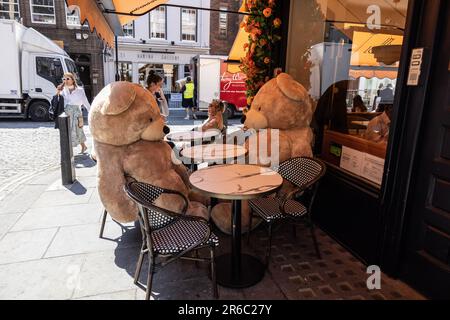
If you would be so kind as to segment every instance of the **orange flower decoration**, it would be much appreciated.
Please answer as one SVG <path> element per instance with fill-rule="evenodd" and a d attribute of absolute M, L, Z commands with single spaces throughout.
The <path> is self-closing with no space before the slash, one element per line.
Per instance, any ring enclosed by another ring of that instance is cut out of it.
<path fill-rule="evenodd" d="M 259 42 L 260 46 L 265 46 L 267 43 L 268 42 L 264 39 L 261 39 Z"/>
<path fill-rule="evenodd" d="M 271 63 L 270 62 L 270 58 L 269 57 L 265 57 L 264 59 L 264 63 L 267 64 Z"/>
<path fill-rule="evenodd" d="M 277 18 L 275 20 L 274 18 L 273 24 L 275 28 L 279 28 L 281 25 L 281 19 Z"/>
<path fill-rule="evenodd" d="M 263 14 L 266 18 L 270 17 L 272 13 L 272 9 L 271 8 L 267 8 L 263 10 Z"/>

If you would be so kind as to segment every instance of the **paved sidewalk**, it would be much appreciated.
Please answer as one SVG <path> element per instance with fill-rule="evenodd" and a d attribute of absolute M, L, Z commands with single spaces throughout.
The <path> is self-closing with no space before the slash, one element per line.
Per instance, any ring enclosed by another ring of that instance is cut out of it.
<path fill-rule="evenodd" d="M 133 276 L 140 246 L 140 232 L 133 223 L 121 226 L 108 218 L 103 239 L 98 238 L 102 209 L 96 187 L 96 165 L 85 155 L 76 155 L 76 172 L 77 180 L 72 186 L 61 186 L 60 169 L 47 171 L 24 184 L 0 202 L 0 299 L 144 299 L 144 290 L 133 284 Z M 380 290 L 368 290 L 366 286 L 367 273 L 365 267 L 336 242 L 319 230 L 318 237 L 323 259 L 317 261 L 308 231 L 299 229 L 297 240 L 292 237 L 291 229 L 279 228 L 274 233 L 272 261 L 263 281 L 253 287 L 244 289 L 231 289 L 219 287 L 220 299 L 423 299 L 420 295 L 404 284 L 383 275 Z M 194 263 L 180 260 L 168 266 L 155 275 L 152 299 L 211 299 L 211 286 L 208 276 L 207 263 L 196 267 Z M 243 250 L 262 256 L 267 242 L 266 230 L 261 227 L 253 233 L 250 247 L 244 246 Z M 218 232 L 221 241 L 219 251 L 229 251 L 229 237 Z M 145 284 L 147 267 L 145 262 L 140 281 Z"/>

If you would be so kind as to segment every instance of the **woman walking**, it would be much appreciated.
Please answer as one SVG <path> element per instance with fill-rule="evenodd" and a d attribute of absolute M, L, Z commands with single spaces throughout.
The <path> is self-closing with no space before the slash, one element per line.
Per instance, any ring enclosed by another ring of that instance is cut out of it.
<path fill-rule="evenodd" d="M 157 74 L 152 70 L 151 70 L 147 78 L 147 90 L 151 92 L 154 96 L 160 109 L 160 112 L 162 116 L 163 116 L 165 120 L 169 115 L 169 113 L 168 104 L 163 91 L 162 88 L 163 80 L 161 76 Z"/>
<path fill-rule="evenodd" d="M 81 153 L 85 153 L 87 149 L 86 143 L 86 137 L 83 130 L 84 122 L 81 107 L 83 104 L 89 113 L 90 105 L 83 89 L 77 85 L 75 77 L 72 73 L 65 73 L 63 77 L 63 83 L 57 87 L 57 94 L 63 96 L 64 100 L 64 111 L 70 118 L 70 125 L 72 144 L 72 148 L 81 145 Z"/>

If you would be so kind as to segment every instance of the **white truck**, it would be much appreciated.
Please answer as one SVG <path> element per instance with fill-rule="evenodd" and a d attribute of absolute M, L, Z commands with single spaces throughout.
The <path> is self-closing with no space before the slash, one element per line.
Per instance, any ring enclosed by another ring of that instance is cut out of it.
<path fill-rule="evenodd" d="M 196 104 L 201 112 L 207 112 L 208 106 L 213 99 L 221 99 L 225 104 L 225 112 L 228 118 L 232 118 L 236 113 L 241 112 L 247 105 L 245 81 L 246 77 L 244 73 L 240 72 L 234 73 L 230 73 L 227 69 L 227 56 L 211 55 L 197 55 L 192 60 L 191 64 L 193 68 L 193 78 L 196 89 Z"/>
<path fill-rule="evenodd" d="M 0 42 L 1 46 L 0 53 L 0 117 L 13 117 L 30 118 L 34 121 L 48 121 L 50 102 L 56 91 L 56 86 L 61 83 L 64 72 L 72 72 L 79 79 L 74 61 L 70 58 L 68 54 L 51 40 L 32 28 L 28 28 L 13 20 L 0 20 Z"/>

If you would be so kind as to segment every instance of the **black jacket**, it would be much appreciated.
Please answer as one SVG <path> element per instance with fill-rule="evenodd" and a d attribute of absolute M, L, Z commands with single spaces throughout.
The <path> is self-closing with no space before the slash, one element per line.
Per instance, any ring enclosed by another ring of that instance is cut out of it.
<path fill-rule="evenodd" d="M 55 125 L 55 129 L 59 128 L 58 119 L 59 115 L 63 113 L 64 111 L 64 97 L 61 95 L 54 95 L 51 102 L 51 106 L 54 111 L 54 117 Z"/>

